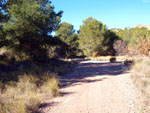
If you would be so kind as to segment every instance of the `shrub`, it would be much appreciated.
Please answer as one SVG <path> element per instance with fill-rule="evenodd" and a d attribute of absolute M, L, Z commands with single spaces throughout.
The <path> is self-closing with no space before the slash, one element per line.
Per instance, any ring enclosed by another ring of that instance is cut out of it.
<path fill-rule="evenodd" d="M 150 112 L 150 59 L 145 57 L 144 59 L 137 59 L 136 58 L 135 63 L 132 70 L 133 70 L 131 74 L 131 78 L 133 81 L 133 82 L 140 91 L 141 92 L 142 106 L 144 106 L 145 107 L 147 112 L 146 113 L 148 113 L 149 110 Z"/>
<path fill-rule="evenodd" d="M 122 63 L 125 65 L 130 65 L 131 64 L 135 62 L 132 60 L 127 59 Z"/>
<path fill-rule="evenodd" d="M 150 56 L 150 38 L 141 38 L 143 39 L 138 39 L 136 43 L 136 45 L 129 45 L 129 51 L 131 55 L 139 55 Z"/>
<path fill-rule="evenodd" d="M 48 62 L 35 62 L 29 61 L 15 62 L 15 64 L 11 65 L 10 66 L 11 69 L 14 65 L 15 66 L 16 70 L 10 70 L 9 72 L 1 71 L 0 74 L 0 81 L 4 83 L 0 83 L 0 113 L 31 113 L 37 111 L 41 103 L 45 100 L 51 99 L 54 95 L 55 96 L 59 95 L 57 73 L 62 74 L 64 74 L 67 70 L 71 68 L 71 65 L 73 61 L 66 61 L 55 59 L 50 59 L 46 61 Z M 53 69 L 53 74 L 52 72 Z"/>
<path fill-rule="evenodd" d="M 146 38 L 148 39 L 143 39 L 139 40 L 137 46 L 136 47 L 140 54 L 142 54 L 148 56 L 149 55 L 150 43 L 150 38 Z"/>
<path fill-rule="evenodd" d="M 6 84 L 4 89 L 2 88 L 3 84 L 1 82 L 0 86 L 1 88 L 0 95 L 0 113 L 31 113 L 39 110 L 39 106 L 44 97 L 50 97 L 58 95 L 58 83 L 56 75 L 57 74 L 47 73 L 45 74 L 44 74 L 39 77 L 38 77 L 35 75 L 24 75 L 20 76 L 18 82 L 10 82 Z"/>
<path fill-rule="evenodd" d="M 122 40 L 116 40 L 113 45 L 114 50 L 115 48 L 116 54 L 117 55 L 126 55 L 128 52 L 128 48 L 126 42 Z"/>
<path fill-rule="evenodd" d="M 4 98 L 2 99 L 1 97 L 0 102 L 0 113 L 26 113 L 25 104 L 24 103 L 24 99 L 19 99 L 13 100 L 7 97 L 8 98 Z"/>
<path fill-rule="evenodd" d="M 45 96 L 46 98 L 49 94 L 49 97 L 58 96 L 58 82 L 56 78 L 54 77 L 50 79 L 48 78 L 41 87 L 42 88 L 40 88 L 42 92 Z"/>
<path fill-rule="evenodd" d="M 113 57 L 111 59 L 110 57 L 110 62 L 113 63 L 117 60 L 115 59 L 117 58 Z"/>

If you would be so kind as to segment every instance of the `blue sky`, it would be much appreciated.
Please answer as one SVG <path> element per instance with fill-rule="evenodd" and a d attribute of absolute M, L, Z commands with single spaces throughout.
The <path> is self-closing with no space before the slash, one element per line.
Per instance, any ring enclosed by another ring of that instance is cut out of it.
<path fill-rule="evenodd" d="M 82 21 L 89 17 L 92 17 L 100 21 L 104 24 L 106 24 L 108 28 L 119 28 L 132 27 L 138 24 L 142 24 L 145 25 L 150 24 L 150 0 L 50 0 L 52 1 L 52 5 L 54 5 L 55 9 L 55 11 L 60 11 L 60 10 L 64 11 L 63 15 L 61 20 L 72 24 L 73 25 L 77 31 L 82 24 Z"/>

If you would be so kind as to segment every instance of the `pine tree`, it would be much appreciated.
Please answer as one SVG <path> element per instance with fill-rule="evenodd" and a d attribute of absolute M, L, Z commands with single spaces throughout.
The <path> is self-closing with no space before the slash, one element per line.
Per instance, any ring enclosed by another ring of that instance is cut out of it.
<path fill-rule="evenodd" d="M 99 21 L 91 17 L 89 17 L 89 18 L 83 21 L 83 25 L 80 27 L 79 36 L 79 44 L 82 51 L 83 49 L 84 54 L 87 56 L 91 56 L 93 54 L 98 53 L 96 54 L 101 54 L 105 51 L 106 51 L 108 47 L 106 46 L 105 46 L 104 42 L 106 37 L 105 36 L 107 29 L 105 25 L 104 25 Z"/>
<path fill-rule="evenodd" d="M 6 10 L 10 18 L 9 18 L 8 22 L 3 23 L 4 30 L 7 35 L 6 38 L 9 42 L 9 43 L 8 47 L 15 51 L 19 56 L 22 53 L 29 58 L 33 60 L 42 60 L 47 57 L 47 52 L 49 47 L 54 44 L 53 37 L 51 34 L 55 30 L 58 25 L 59 24 L 62 13 L 62 11 L 61 11 L 57 13 L 54 10 L 54 8 L 49 0 L 16 0 L 18 1 L 9 0 L 7 3 L 7 8 Z"/>

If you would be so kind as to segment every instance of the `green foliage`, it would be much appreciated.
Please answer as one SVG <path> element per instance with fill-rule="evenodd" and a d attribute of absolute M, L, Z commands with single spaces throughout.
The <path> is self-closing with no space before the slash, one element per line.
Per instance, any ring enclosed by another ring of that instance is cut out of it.
<path fill-rule="evenodd" d="M 1 0 L 0 3 L 0 48 L 6 45 L 5 36 L 4 29 L 3 31 L 2 21 L 3 23 L 6 19 L 6 14 L 3 13 L 4 10 L 5 0 Z"/>
<path fill-rule="evenodd" d="M 73 34 L 74 34 L 75 31 L 73 25 L 70 24 L 66 22 L 62 22 L 58 27 L 56 31 L 56 36 L 62 36 L 62 40 L 65 41 L 67 37 L 65 36 L 69 36 Z"/>
<path fill-rule="evenodd" d="M 134 46 L 132 45 L 136 45 L 139 39 L 143 39 L 149 37 L 150 37 L 150 30 L 147 30 L 149 29 L 142 27 L 144 28 L 125 28 L 124 30 L 120 29 L 114 30 L 114 31 L 120 38 L 121 39 L 127 42 L 128 44 L 129 45 Z"/>
<path fill-rule="evenodd" d="M 79 44 L 82 51 L 83 49 L 83 51 L 86 56 L 90 56 L 94 53 L 104 54 L 102 53 L 108 49 L 108 47 L 104 44 L 107 42 L 104 42 L 106 37 L 105 36 L 105 35 L 107 31 L 107 29 L 105 25 L 104 25 L 99 21 L 91 17 L 89 17 L 89 18 L 83 21 L 83 25 L 80 27 L 79 36 Z"/>
<path fill-rule="evenodd" d="M 62 22 L 58 27 L 55 33 L 57 34 L 55 35 L 67 45 L 63 48 L 64 53 L 68 56 L 72 56 L 77 55 L 78 49 L 78 41 L 77 41 L 78 39 L 77 34 L 76 36 L 75 31 L 73 25 L 70 24 L 66 22 Z"/>
<path fill-rule="evenodd" d="M 3 47 L 4 38 L 3 35 L 3 30 L 1 25 L 0 28 L 0 45 L 1 43 L 0 47 Z"/>
<path fill-rule="evenodd" d="M 137 45 L 140 45 L 139 41 L 146 40 L 150 37 L 150 30 L 146 29 L 148 28 L 142 27 L 144 28 L 140 28 L 134 27 L 136 28 L 125 28 L 124 30 L 120 29 L 115 29 L 111 30 L 120 38 L 118 39 L 124 41 L 125 44 L 126 42 L 128 49 L 128 53 L 131 55 L 135 55 L 139 54 L 139 51 L 137 51 Z M 145 48 L 145 45 L 143 45 L 143 48 Z M 119 44 L 116 44 L 116 48 L 118 45 Z M 124 48 L 123 52 L 125 50 Z"/>
<path fill-rule="evenodd" d="M 103 41 L 105 46 L 107 46 L 108 47 L 107 52 L 106 50 L 104 55 L 113 55 L 111 56 L 117 55 L 117 51 L 115 50 L 114 45 L 115 41 L 119 39 L 119 37 L 111 30 L 107 30 L 106 34 L 105 35 L 105 40 Z"/>
<path fill-rule="evenodd" d="M 60 19 L 62 12 L 55 13 L 54 11 L 54 7 L 50 5 L 50 4 L 49 0 L 26 0 L 24 1 L 14 2 L 12 3 L 8 1 L 8 4 L 12 4 L 7 8 L 8 10 L 8 12 L 6 12 L 10 15 L 10 19 L 5 23 L 3 23 L 4 30 L 7 35 L 6 34 L 6 38 L 9 42 L 9 43 L 8 47 L 12 49 L 15 52 L 20 54 L 20 52 L 23 53 L 31 59 L 36 60 L 40 60 L 44 59 L 47 55 L 48 48 L 52 45 L 54 44 L 52 40 L 53 40 L 51 35 L 50 35 L 55 29 L 58 25 L 60 21 Z"/>

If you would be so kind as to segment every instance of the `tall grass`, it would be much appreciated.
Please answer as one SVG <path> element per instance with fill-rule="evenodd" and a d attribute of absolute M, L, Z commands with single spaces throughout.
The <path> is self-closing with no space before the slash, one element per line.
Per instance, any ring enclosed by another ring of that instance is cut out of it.
<path fill-rule="evenodd" d="M 58 74 L 61 75 L 65 74 L 67 71 L 71 69 L 73 62 L 71 61 L 67 61 L 56 59 L 48 59 L 44 62 L 35 62 L 28 60 L 22 61 L 18 60 L 14 61 L 16 62 L 10 63 L 10 59 L 6 57 L 5 59 L 0 59 L 0 113 L 33 113 L 39 110 L 39 108 L 40 104 L 47 100 L 53 98 L 51 97 L 59 95 L 58 80 Z"/>
<path fill-rule="evenodd" d="M 133 82 L 139 90 L 141 93 L 141 97 L 139 98 L 141 101 L 142 105 L 146 111 L 145 112 L 145 113 L 149 113 L 147 112 L 150 111 L 150 58 L 148 58 L 144 57 L 146 58 L 141 58 L 135 59 L 135 64 L 134 64 L 132 69 L 131 78 L 133 81 Z"/>
<path fill-rule="evenodd" d="M 40 103 L 42 102 L 45 97 L 46 97 L 49 99 L 53 97 L 58 95 L 58 81 L 56 75 L 52 73 L 46 73 L 43 75 L 39 78 L 34 75 L 24 75 L 20 76 L 18 82 L 10 82 L 4 85 L 3 83 L 0 83 L 1 90 L 0 93 L 0 113 L 32 113 L 36 111 L 38 111 Z"/>

